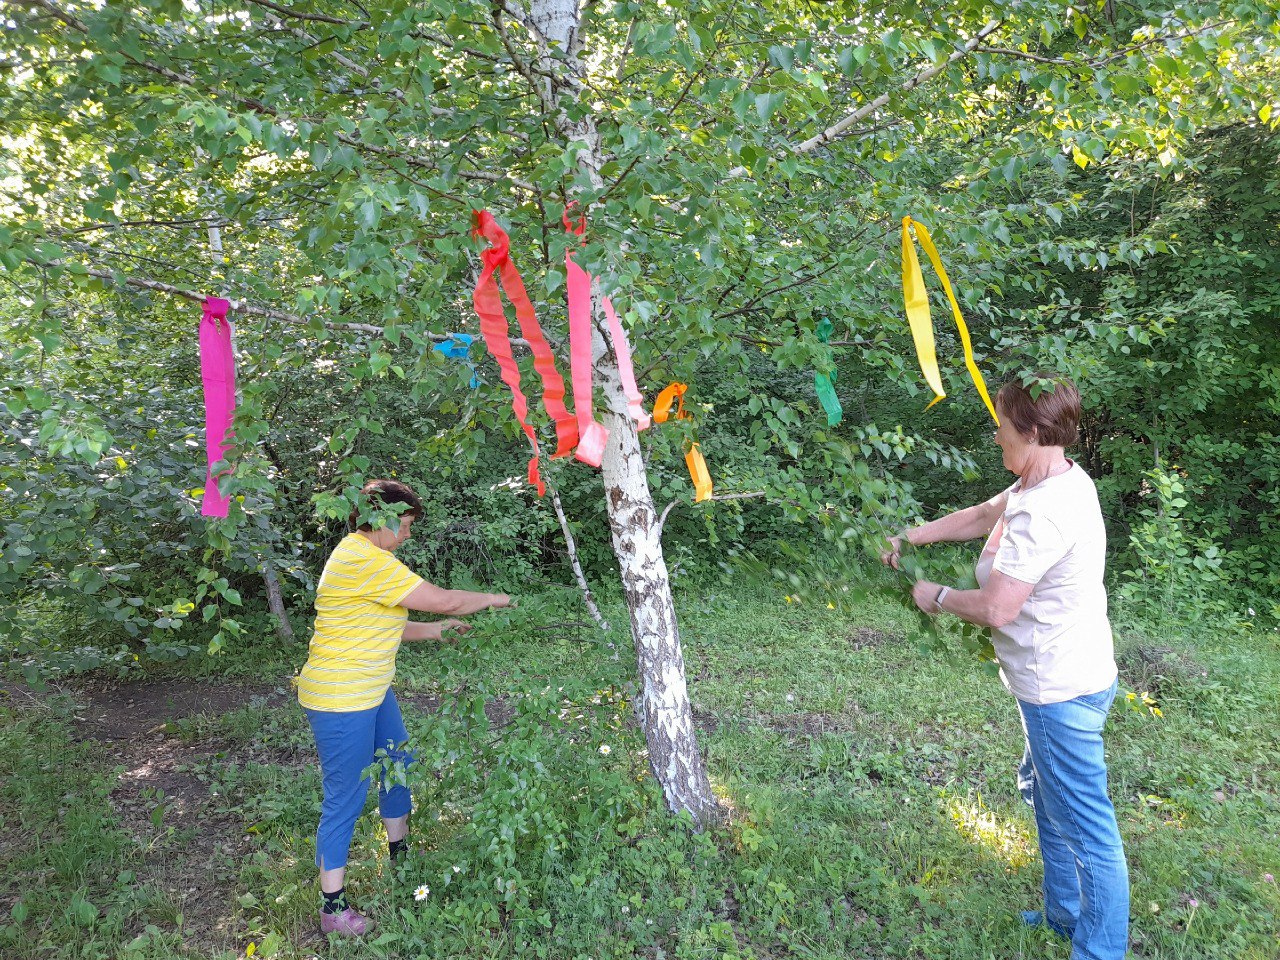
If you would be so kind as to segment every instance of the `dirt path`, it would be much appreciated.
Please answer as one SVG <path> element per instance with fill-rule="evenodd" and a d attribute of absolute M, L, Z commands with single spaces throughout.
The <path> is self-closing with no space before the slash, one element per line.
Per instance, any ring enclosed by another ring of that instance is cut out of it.
<path fill-rule="evenodd" d="M 219 729 L 220 720 L 245 707 L 297 709 L 287 682 L 242 684 L 175 679 L 65 688 L 37 694 L 13 683 L 2 685 L 0 703 L 22 709 L 50 709 L 71 714 L 73 737 L 103 744 L 107 763 L 117 768 L 109 800 L 121 826 L 139 847 L 137 881 L 157 888 L 181 912 L 183 940 L 207 949 L 237 949 L 243 931 L 236 928 L 235 897 L 240 868 L 256 843 L 241 817 L 224 811 L 210 790 L 210 762 L 265 763 L 296 769 L 316 762 L 313 753 L 293 745 L 267 746 L 255 738 L 231 737 Z"/>

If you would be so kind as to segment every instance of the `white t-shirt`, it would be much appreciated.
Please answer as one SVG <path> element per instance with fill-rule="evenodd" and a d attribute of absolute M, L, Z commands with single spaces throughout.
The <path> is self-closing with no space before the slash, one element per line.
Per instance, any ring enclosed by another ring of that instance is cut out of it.
<path fill-rule="evenodd" d="M 1065 473 L 1045 480 L 1023 493 L 1020 480 L 1007 490 L 1007 505 L 983 548 L 976 570 L 979 584 L 985 587 L 993 569 L 1034 587 L 1015 620 L 993 632 L 993 643 L 1001 668 L 1001 680 L 1018 699 L 1036 704 L 1058 703 L 1108 688 L 1117 676 L 1104 584 L 1106 534 L 1095 485 L 1085 471 L 1073 462 Z"/>

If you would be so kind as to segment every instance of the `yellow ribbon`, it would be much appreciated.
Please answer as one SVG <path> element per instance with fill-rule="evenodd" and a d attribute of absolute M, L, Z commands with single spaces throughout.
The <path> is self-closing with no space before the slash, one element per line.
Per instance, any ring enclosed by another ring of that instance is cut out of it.
<path fill-rule="evenodd" d="M 930 306 L 911 232 L 912 227 L 938 275 L 951 306 L 962 343 L 967 367 L 978 391 L 997 426 L 999 421 L 982 376 L 973 357 L 970 335 L 946 272 L 936 248 L 925 226 L 908 216 L 902 220 L 902 278 L 905 307 L 923 376 L 936 395 L 926 409 L 945 397 L 937 357 Z"/>

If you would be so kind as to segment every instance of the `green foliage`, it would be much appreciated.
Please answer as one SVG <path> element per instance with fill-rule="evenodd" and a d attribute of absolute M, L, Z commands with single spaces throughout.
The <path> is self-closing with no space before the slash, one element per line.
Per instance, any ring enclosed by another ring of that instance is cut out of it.
<path fill-rule="evenodd" d="M 1158 611 L 1164 615 L 1189 619 L 1205 614 L 1224 613 L 1224 599 L 1218 588 L 1222 585 L 1222 560 L 1217 546 L 1210 539 L 1196 536 L 1182 516 L 1189 504 L 1184 496 L 1185 486 L 1177 476 L 1158 469 L 1147 473 L 1155 504 L 1140 511 L 1141 520 L 1131 528 L 1130 547 L 1137 559 L 1135 566 L 1124 573 L 1126 581 L 1119 594 L 1140 610 L 1144 600 L 1158 603 Z"/>
<path fill-rule="evenodd" d="M 466 237 L 471 209 L 490 207 L 510 230 L 516 259 L 553 341 L 564 334 L 561 213 L 571 198 L 591 211 L 583 259 L 624 311 L 647 395 L 674 379 L 693 384 L 697 424 L 669 424 L 644 439 L 658 506 L 689 498 L 680 449 L 695 428 L 719 490 L 763 497 L 670 512 L 666 543 L 678 572 L 837 514 L 864 539 L 889 517 L 970 503 L 976 477 L 998 484 L 976 401 L 952 378 L 950 403 L 927 414 L 896 294 L 896 224 L 909 213 L 933 230 L 975 329 L 980 362 L 993 381 L 1046 365 L 1077 376 L 1089 406 L 1082 457 L 1100 483 L 1116 543 L 1127 543 L 1151 500 L 1142 475 L 1159 460 L 1187 486 L 1186 529 L 1216 548 L 1223 576 L 1246 602 L 1269 613 L 1276 603 L 1276 298 L 1263 279 L 1274 273 L 1276 20 L 1273 4 L 1204 2 L 1001 6 L 892 4 L 871 21 L 839 5 L 616 4 L 582 9 L 582 83 L 547 105 L 527 68 L 538 52 L 527 30 L 482 2 L 375 3 L 367 12 L 324 1 L 302 14 L 255 4 L 229 15 L 155 0 L 104 5 L 71 0 L 59 18 L 20 2 L 0 43 L 0 111 L 0 285 L 0 374 L 4 419 L 0 624 L 11 664 L 60 671 L 219 648 L 256 629 L 264 567 L 280 572 L 287 602 L 305 610 L 312 580 L 367 477 L 392 474 L 418 482 L 438 508 L 415 560 L 436 577 L 567 580 L 551 514 L 502 482 L 521 475 L 526 452 L 492 364 L 472 391 L 467 368 L 433 353 L 431 337 L 475 327 L 469 297 L 477 246 Z M 244 298 L 257 312 L 236 314 L 241 396 L 230 458 L 239 505 L 225 524 L 197 519 L 193 492 L 202 485 L 192 303 L 171 291 Z M 553 469 L 594 578 L 612 584 L 614 560 L 597 479 L 583 467 Z M 813 392 L 813 372 L 833 370 L 846 418 L 828 428 Z M 879 97 L 884 105 L 840 135 L 823 132 Z M 956 356 L 954 336 L 939 325 L 943 360 Z M 1140 569 L 1137 550 L 1119 554 L 1114 568 Z M 560 121 L 598 134 L 595 149 Z"/>

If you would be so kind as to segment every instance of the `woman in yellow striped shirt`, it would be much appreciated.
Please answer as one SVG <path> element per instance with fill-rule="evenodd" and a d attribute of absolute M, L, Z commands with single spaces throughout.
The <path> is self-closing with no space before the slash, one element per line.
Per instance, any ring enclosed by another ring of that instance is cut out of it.
<path fill-rule="evenodd" d="M 402 641 L 446 640 L 445 631 L 465 632 L 470 626 L 454 618 L 428 623 L 408 621 L 409 610 L 460 616 L 511 604 L 508 595 L 441 589 L 418 576 L 392 555 L 410 537 L 412 522 L 424 512 L 420 498 L 404 483 L 386 479 L 368 482 L 360 492 L 372 507 L 398 510 L 399 524 L 376 529 L 364 523 L 340 542 L 327 561 L 317 588 L 315 627 L 307 661 L 298 678 L 299 700 L 313 729 L 321 765 L 324 797 L 317 837 L 317 856 L 322 896 L 321 931 L 360 936 L 367 931 L 370 922 L 346 902 L 344 888 L 348 849 L 370 786 L 364 770 L 374 762 L 378 748 L 407 764 L 413 761 L 406 748 L 408 737 L 391 685 L 395 672 L 395 656 Z M 404 848 L 412 799 L 407 786 L 379 787 L 379 803 L 393 861 Z M 352 526 L 358 522 L 358 511 L 352 511 Z"/>

